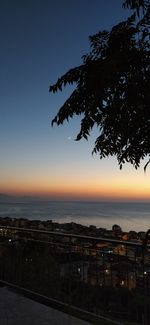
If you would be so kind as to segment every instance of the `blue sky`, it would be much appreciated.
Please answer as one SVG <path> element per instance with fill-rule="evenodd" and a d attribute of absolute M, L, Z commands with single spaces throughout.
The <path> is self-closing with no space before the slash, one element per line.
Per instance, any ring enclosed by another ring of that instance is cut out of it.
<path fill-rule="evenodd" d="M 0 35 L 1 43 L 0 58 L 1 62 L 0 87 L 0 139 L 1 157 L 0 180 L 0 192 L 23 194 L 39 194 L 62 198 L 89 198 L 93 199 L 114 198 L 149 198 L 150 189 L 149 182 L 149 170 L 145 178 L 142 167 L 138 172 L 129 166 L 125 166 L 124 170 L 120 171 L 114 158 L 100 161 L 98 157 L 91 155 L 95 132 L 87 142 L 83 140 L 77 143 L 74 139 L 79 129 L 79 117 L 60 127 L 51 127 L 51 121 L 64 101 L 70 93 L 72 88 L 68 88 L 61 93 L 53 95 L 49 93 L 49 85 L 55 83 L 58 78 L 70 68 L 81 64 L 81 56 L 89 51 L 88 37 L 104 29 L 109 29 L 115 24 L 128 15 L 127 11 L 122 9 L 120 0 L 109 1 L 89 0 L 48 0 L 15 1 L 7 0 L 0 3 Z"/>

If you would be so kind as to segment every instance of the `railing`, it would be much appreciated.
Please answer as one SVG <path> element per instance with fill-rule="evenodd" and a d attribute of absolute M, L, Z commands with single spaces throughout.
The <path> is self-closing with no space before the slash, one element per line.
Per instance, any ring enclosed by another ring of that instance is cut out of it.
<path fill-rule="evenodd" d="M 12 227 L 0 226 L 0 280 L 4 283 L 36 294 L 69 307 L 78 310 L 83 310 L 93 314 L 116 320 L 130 321 L 137 324 L 150 324 L 150 245 L 117 240 L 84 236 L 55 232 L 41 231 L 29 229 Z"/>

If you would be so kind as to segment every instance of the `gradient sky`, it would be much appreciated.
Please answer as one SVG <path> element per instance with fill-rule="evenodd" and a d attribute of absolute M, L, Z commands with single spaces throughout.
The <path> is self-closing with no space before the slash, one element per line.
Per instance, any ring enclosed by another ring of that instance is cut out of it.
<path fill-rule="evenodd" d="M 92 152 L 96 131 L 93 132 L 88 142 L 84 140 L 75 143 L 74 139 L 79 129 L 79 117 L 60 127 L 51 127 L 50 123 L 60 106 L 71 92 L 71 88 L 67 88 L 63 93 L 53 95 L 49 93 L 49 85 L 55 83 L 58 77 L 74 66 L 81 64 L 81 58 L 89 49 L 88 36 L 94 34 L 100 30 L 109 29 L 122 18 L 127 16 L 128 12 L 121 8 L 121 0 L 48 0 L 27 0 L 7 0 L 0 3 L 0 60 L 1 64 L 0 83 L 0 150 L 1 154 L 0 167 L 0 192 L 5 193 L 25 195 L 44 195 L 51 198 L 68 199 L 122 199 L 138 200 L 150 199 L 150 166 L 145 175 L 143 169 L 144 162 L 138 171 L 134 170 L 132 166 L 126 165 L 120 172 L 115 158 L 100 160 L 98 156 L 92 156 Z"/>

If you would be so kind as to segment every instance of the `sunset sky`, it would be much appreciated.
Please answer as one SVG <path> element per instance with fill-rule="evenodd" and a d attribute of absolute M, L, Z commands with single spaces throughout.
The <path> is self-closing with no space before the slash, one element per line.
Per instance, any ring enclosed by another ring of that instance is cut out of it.
<path fill-rule="evenodd" d="M 89 51 L 88 36 L 94 34 L 100 30 L 109 29 L 116 23 L 127 16 L 129 12 L 121 8 L 122 1 L 118 0 L 54 0 L 27 0 L 7 0 L 0 3 L 0 48 L 0 59 L 1 63 L 0 84 L 0 150 L 1 154 L 0 169 L 0 193 L 5 193 L 19 195 L 38 195 L 48 197 L 52 199 L 117 200 L 150 200 L 150 165 L 145 175 L 143 169 L 144 161 L 138 171 L 128 164 L 120 171 L 115 158 L 100 160 L 98 156 L 91 154 L 97 132 L 95 129 L 88 141 L 84 140 L 79 142 L 73 141 L 79 129 L 79 117 L 60 127 L 51 127 L 51 121 L 64 101 L 73 89 L 68 88 L 61 93 L 53 95 L 49 93 L 49 85 L 55 83 L 58 77 L 71 68 L 81 64 L 81 56 Z"/>

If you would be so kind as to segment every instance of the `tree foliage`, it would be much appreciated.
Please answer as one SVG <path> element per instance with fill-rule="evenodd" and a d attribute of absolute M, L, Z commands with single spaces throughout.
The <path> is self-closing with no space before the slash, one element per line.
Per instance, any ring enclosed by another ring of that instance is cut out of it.
<path fill-rule="evenodd" d="M 116 156 L 120 167 L 126 162 L 130 162 L 136 168 L 140 166 L 141 159 L 143 159 L 150 154 L 150 6 L 149 1 L 141 0 L 126 0 L 123 4 L 124 8 L 128 8 L 132 10 L 132 15 L 125 21 L 120 22 L 109 31 L 104 30 L 99 32 L 95 35 L 89 37 L 90 45 L 90 49 L 89 53 L 83 56 L 83 64 L 70 70 L 64 75 L 52 86 L 50 86 L 50 91 L 55 93 L 68 84 L 76 84 L 76 88 L 60 109 L 51 123 L 59 125 L 75 115 L 82 115 L 81 128 L 76 140 L 83 138 L 88 139 L 90 132 L 94 126 L 98 127 L 99 133 L 94 146 L 93 153 L 98 153 L 101 158 L 111 156 Z"/>

